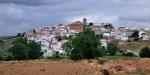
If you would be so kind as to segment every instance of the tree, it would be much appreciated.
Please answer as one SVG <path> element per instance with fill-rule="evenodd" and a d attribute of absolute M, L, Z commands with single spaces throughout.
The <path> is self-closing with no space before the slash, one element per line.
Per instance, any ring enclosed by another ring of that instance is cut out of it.
<path fill-rule="evenodd" d="M 108 23 L 106 24 L 104 24 L 104 28 L 109 29 L 114 29 L 114 26 L 112 24 Z"/>
<path fill-rule="evenodd" d="M 25 37 L 26 33 L 27 32 L 22 33 L 21 37 L 22 36 L 23 37 Z"/>
<path fill-rule="evenodd" d="M 17 37 L 21 37 L 22 35 L 23 34 L 19 33 L 18 32 Z"/>
<path fill-rule="evenodd" d="M 41 48 L 39 44 L 34 41 L 30 41 L 28 44 L 29 49 L 30 47 L 29 54 L 29 59 L 36 59 L 43 55 L 43 51 L 42 53 Z"/>
<path fill-rule="evenodd" d="M 67 46 L 70 46 L 66 48 L 69 48 L 71 50 L 71 54 L 70 55 L 71 59 L 75 60 L 86 59 L 91 59 L 96 58 L 100 56 L 101 56 L 101 50 L 100 48 L 101 44 L 99 40 L 96 36 L 94 32 L 94 30 L 93 32 L 90 28 L 86 28 L 84 32 L 83 30 L 83 33 L 82 33 L 71 40 L 69 42 L 70 45 Z"/>
<path fill-rule="evenodd" d="M 109 53 L 109 55 L 114 56 L 112 55 L 116 55 L 116 54 L 118 50 L 118 49 L 117 45 L 112 43 L 108 43 L 107 48 L 107 53 Z"/>
<path fill-rule="evenodd" d="M 150 48 L 146 47 L 145 47 L 143 48 L 142 48 L 139 54 L 140 57 L 145 58 L 146 57 L 150 58 Z"/>
<path fill-rule="evenodd" d="M 57 41 L 61 41 L 62 40 L 62 36 L 58 36 L 56 37 Z"/>
<path fill-rule="evenodd" d="M 25 45 L 21 43 L 17 43 L 12 47 L 10 48 L 9 52 L 11 52 L 14 57 L 14 59 L 20 60 L 24 60 L 29 58 L 29 47 L 28 47 Z"/>
<path fill-rule="evenodd" d="M 34 35 L 36 32 L 35 28 L 33 31 Z"/>
<path fill-rule="evenodd" d="M 60 56 L 60 55 L 59 51 L 55 51 L 53 55 L 54 59 L 61 57 Z"/>
<path fill-rule="evenodd" d="M 88 26 L 93 26 L 94 25 L 91 21 Z"/>
<path fill-rule="evenodd" d="M 31 59 L 36 59 L 40 57 L 41 55 L 42 57 L 43 52 L 41 52 L 41 48 L 39 44 L 34 41 L 27 41 L 26 39 L 22 38 L 17 38 L 13 43 L 13 48 L 12 46 L 9 50 L 9 52 L 11 52 L 14 57 L 14 59 L 20 60 Z"/>
<path fill-rule="evenodd" d="M 14 59 L 21 60 L 28 59 L 29 57 L 28 53 L 29 51 L 29 47 L 27 45 L 27 39 L 22 38 L 18 38 L 14 40 L 13 43 L 14 46 L 9 49 L 9 52 L 11 52 L 14 58 Z"/>
<path fill-rule="evenodd" d="M 27 39 L 23 38 L 18 38 L 14 40 L 13 43 L 14 45 L 18 43 L 23 43 L 21 44 L 27 45 L 28 42 Z"/>
<path fill-rule="evenodd" d="M 18 37 L 24 37 L 26 33 L 27 32 L 22 32 L 24 33 L 19 33 L 15 36 Z"/>
<path fill-rule="evenodd" d="M 139 31 L 137 30 L 133 32 L 131 36 L 133 39 L 134 37 L 134 41 L 138 41 L 139 39 Z"/>
<path fill-rule="evenodd" d="M 68 42 L 66 42 L 63 44 L 62 45 L 63 50 L 65 50 L 66 54 L 69 55 L 71 54 L 71 49 L 72 47 L 70 39 Z"/>

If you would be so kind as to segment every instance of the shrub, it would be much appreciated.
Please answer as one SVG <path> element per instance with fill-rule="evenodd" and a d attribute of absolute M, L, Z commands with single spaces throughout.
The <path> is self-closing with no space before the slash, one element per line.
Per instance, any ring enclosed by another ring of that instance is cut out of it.
<path fill-rule="evenodd" d="M 101 53 L 102 55 L 106 55 L 107 51 L 107 48 L 103 46 L 101 48 Z"/>
<path fill-rule="evenodd" d="M 117 54 L 115 53 L 117 53 L 119 49 L 116 44 L 110 43 L 108 43 L 107 48 L 107 53 L 109 53 L 109 55 L 113 56 Z"/>
<path fill-rule="evenodd" d="M 130 52 L 126 52 L 128 53 L 124 54 L 124 56 L 135 56 L 135 54 Z"/>
<path fill-rule="evenodd" d="M 145 58 L 146 57 L 150 58 L 150 48 L 146 47 L 145 47 L 143 48 L 142 48 L 139 54 L 140 57 Z"/>
<path fill-rule="evenodd" d="M 60 55 L 59 51 L 55 51 L 52 57 L 52 58 L 57 59 L 57 58 L 61 58 Z"/>
<path fill-rule="evenodd" d="M 11 53 L 7 51 L 0 51 L 0 60 L 11 60 L 13 57 L 12 53 Z"/>

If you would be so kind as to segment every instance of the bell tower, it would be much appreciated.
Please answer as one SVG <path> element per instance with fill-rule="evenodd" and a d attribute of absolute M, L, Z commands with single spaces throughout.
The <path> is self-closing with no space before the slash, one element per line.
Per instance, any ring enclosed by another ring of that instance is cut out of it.
<path fill-rule="evenodd" d="M 83 32 L 86 28 L 87 22 L 87 19 L 85 18 L 83 18 Z"/>
<path fill-rule="evenodd" d="M 85 18 L 83 18 L 83 23 L 85 27 L 87 24 L 87 19 Z"/>

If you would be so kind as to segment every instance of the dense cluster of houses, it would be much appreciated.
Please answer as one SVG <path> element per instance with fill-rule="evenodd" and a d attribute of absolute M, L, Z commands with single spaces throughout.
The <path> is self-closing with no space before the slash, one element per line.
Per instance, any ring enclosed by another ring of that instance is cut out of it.
<path fill-rule="evenodd" d="M 73 23 L 65 25 L 61 24 L 57 25 L 51 25 L 47 27 L 39 29 L 31 30 L 27 32 L 26 32 L 25 36 L 29 41 L 32 40 L 33 40 L 41 44 L 42 51 L 44 52 L 44 56 L 46 57 L 50 57 L 57 52 L 62 53 L 60 54 L 65 54 L 66 51 L 63 49 L 62 45 L 69 40 L 68 39 L 68 38 L 73 37 L 78 33 L 83 32 L 84 28 L 87 26 L 91 27 L 96 34 L 97 35 L 99 35 L 102 39 L 100 40 L 102 44 L 102 46 L 106 47 L 107 46 L 107 42 L 115 40 L 123 41 L 127 41 L 130 40 L 129 36 L 131 36 L 134 31 L 137 30 L 139 31 L 139 37 L 143 40 L 150 40 L 150 36 L 149 32 L 150 30 L 148 29 L 140 29 L 136 28 L 122 27 L 116 28 L 112 26 L 114 25 L 107 23 L 103 23 L 99 24 L 93 23 L 88 23 L 86 17 L 85 19 L 84 17 L 83 22 L 79 21 L 77 21 Z"/>

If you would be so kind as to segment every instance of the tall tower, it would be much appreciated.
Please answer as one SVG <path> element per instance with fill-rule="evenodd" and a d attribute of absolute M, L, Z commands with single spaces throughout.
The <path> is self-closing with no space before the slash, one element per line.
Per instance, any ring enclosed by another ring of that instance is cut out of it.
<path fill-rule="evenodd" d="M 83 32 L 86 28 L 87 22 L 87 19 L 85 18 L 83 18 Z"/>
<path fill-rule="evenodd" d="M 85 18 L 83 18 L 83 23 L 86 27 L 87 23 L 87 19 Z"/>

